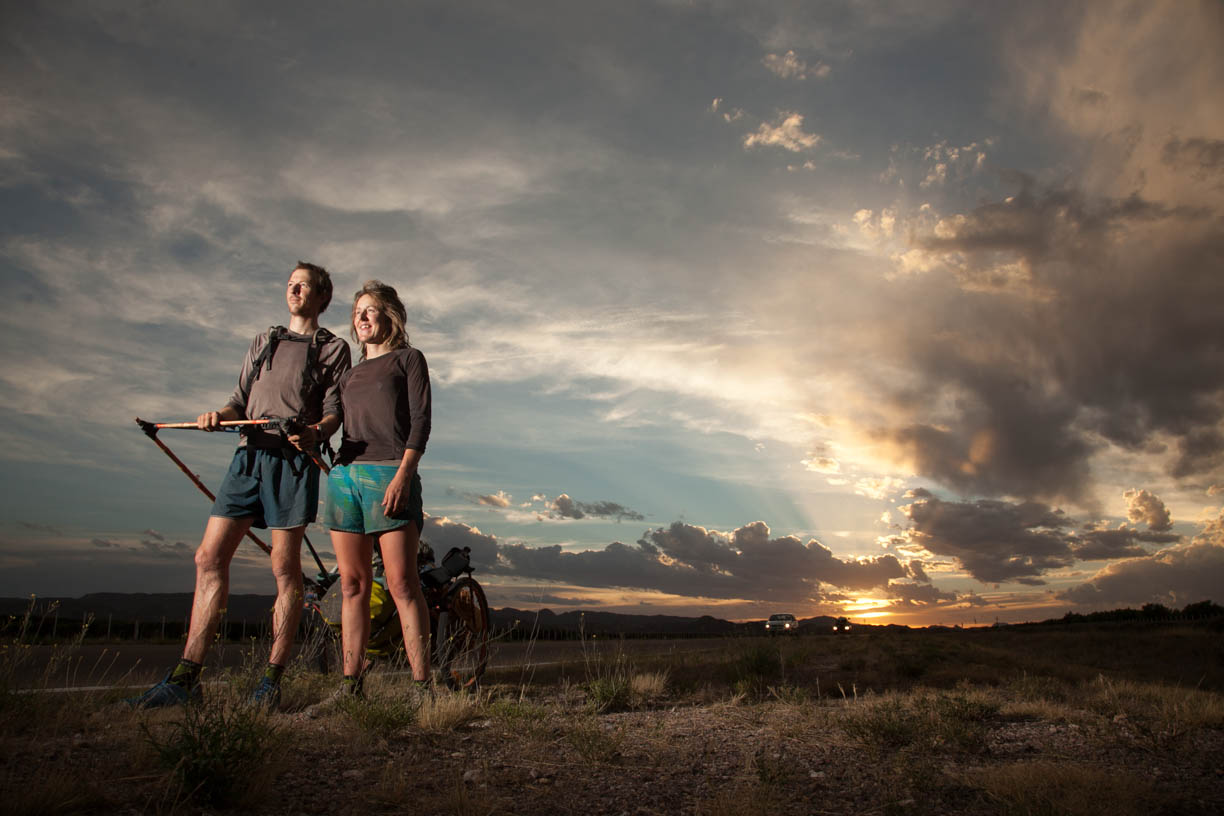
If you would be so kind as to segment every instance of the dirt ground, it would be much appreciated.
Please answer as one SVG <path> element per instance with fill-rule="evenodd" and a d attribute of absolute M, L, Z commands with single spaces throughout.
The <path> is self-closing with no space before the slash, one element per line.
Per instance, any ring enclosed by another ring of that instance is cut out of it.
<path fill-rule="evenodd" d="M 182 710 L 136 713 L 99 700 L 77 715 L 63 713 L 58 728 L 44 722 L 0 740 L 0 787 L 9 813 L 65 813 L 472 814 L 990 814 L 1218 814 L 1224 811 L 1224 730 L 1194 727 L 1162 739 L 1125 719 L 994 709 L 978 718 L 966 734 L 933 740 L 921 728 L 890 737 L 887 707 L 896 702 L 903 717 L 922 716 L 910 698 L 680 702 L 656 701 L 637 710 L 597 714 L 582 691 L 573 687 L 528 700 L 509 688 L 490 690 L 481 700 L 458 700 L 459 714 L 422 724 L 420 711 L 406 718 L 389 685 L 355 708 L 309 717 L 304 705 L 322 694 L 313 688 L 287 695 L 285 710 L 259 720 L 272 736 L 262 752 L 233 765 L 237 791 L 218 803 L 192 796 L 153 746 L 168 741 L 184 720 Z M 1010 773 L 1020 785 L 1036 789 L 1031 801 L 1007 786 Z"/>
<path fill-rule="evenodd" d="M 0 797 L 6 814 L 76 813 L 443 814 L 447 816 L 565 814 L 872 814 L 1067 814 L 1071 816 L 1215 816 L 1224 810 L 1224 696 L 1216 689 L 1224 651 L 1214 630 L 1127 634 L 1127 651 L 1093 631 L 969 636 L 954 634 L 793 641 L 654 642 L 646 653 L 565 651 L 577 644 L 536 644 L 530 655 L 509 651 L 477 695 L 439 691 L 422 699 L 394 670 L 372 674 L 366 698 L 311 716 L 310 708 L 333 689 L 336 677 L 298 672 L 287 678 L 280 710 L 261 715 L 242 704 L 253 676 L 248 667 L 207 688 L 207 703 L 191 708 L 134 713 L 120 703 L 123 691 L 0 694 Z"/>

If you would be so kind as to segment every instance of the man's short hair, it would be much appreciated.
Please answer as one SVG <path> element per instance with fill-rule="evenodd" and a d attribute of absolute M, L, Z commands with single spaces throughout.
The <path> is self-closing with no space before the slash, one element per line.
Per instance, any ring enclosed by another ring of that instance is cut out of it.
<path fill-rule="evenodd" d="M 317 314 L 321 315 L 327 308 L 332 298 L 333 286 L 330 276 L 326 269 L 317 265 L 299 260 L 294 268 L 304 270 L 311 273 L 316 291 L 319 297 L 319 306 Z"/>

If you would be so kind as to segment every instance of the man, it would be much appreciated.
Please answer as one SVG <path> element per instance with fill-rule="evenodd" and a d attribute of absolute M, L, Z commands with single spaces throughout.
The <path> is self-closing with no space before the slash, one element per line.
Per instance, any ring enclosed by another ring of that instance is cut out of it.
<path fill-rule="evenodd" d="M 197 422 L 201 430 L 218 431 L 222 421 L 269 418 L 296 418 L 300 423 L 286 433 L 259 427 L 244 434 L 219 492 L 196 556 L 196 580 L 189 632 L 181 660 L 163 681 L 129 702 L 136 709 L 178 705 L 200 697 L 200 671 L 228 598 L 230 563 L 244 535 L 251 526 L 271 529 L 272 567 L 278 589 L 273 615 L 273 644 L 266 673 L 252 696 L 252 703 L 274 709 L 280 702 L 280 678 L 289 659 L 302 608 L 301 546 L 306 528 L 317 516 L 319 471 L 305 452 L 331 436 L 340 424 L 339 377 L 352 366 L 348 343 L 318 326 L 318 317 L 330 303 L 333 287 L 326 269 L 300 261 L 289 276 L 286 298 L 290 316 L 288 328 L 276 327 L 256 337 L 244 360 L 237 388 L 224 408 L 199 415 Z"/>

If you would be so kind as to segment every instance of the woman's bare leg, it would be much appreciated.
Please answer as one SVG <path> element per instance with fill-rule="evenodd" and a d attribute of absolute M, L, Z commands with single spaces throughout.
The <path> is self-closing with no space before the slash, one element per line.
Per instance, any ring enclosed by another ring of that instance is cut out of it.
<path fill-rule="evenodd" d="M 426 681 L 430 678 L 429 647 L 430 628 L 428 609 L 420 586 L 417 565 L 417 556 L 420 535 L 415 523 L 378 535 L 388 588 L 399 612 L 406 651 L 415 681 Z"/>
<path fill-rule="evenodd" d="M 343 671 L 346 676 L 358 677 L 363 669 L 371 625 L 369 607 L 373 577 L 372 562 L 373 538 L 363 534 L 331 530 L 331 538 L 339 568 L 342 596 L 342 633 Z"/>

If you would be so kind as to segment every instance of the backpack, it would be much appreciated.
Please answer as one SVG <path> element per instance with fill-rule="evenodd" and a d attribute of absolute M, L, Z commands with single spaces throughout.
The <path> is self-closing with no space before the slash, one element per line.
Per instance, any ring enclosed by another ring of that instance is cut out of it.
<path fill-rule="evenodd" d="M 292 334 L 283 326 L 271 326 L 267 333 L 267 342 L 255 358 L 249 375 L 243 385 L 243 392 L 249 397 L 251 388 L 264 369 L 270 370 L 277 345 L 282 341 L 299 342 L 309 342 L 303 375 L 301 396 L 303 410 L 309 404 L 313 395 L 321 386 L 318 375 L 317 365 L 320 348 L 336 337 L 328 329 L 320 327 L 308 340 Z"/>

